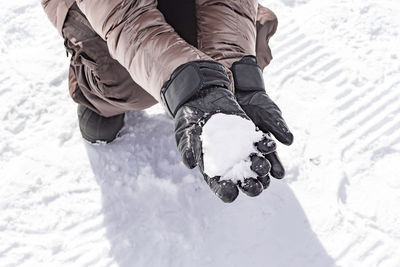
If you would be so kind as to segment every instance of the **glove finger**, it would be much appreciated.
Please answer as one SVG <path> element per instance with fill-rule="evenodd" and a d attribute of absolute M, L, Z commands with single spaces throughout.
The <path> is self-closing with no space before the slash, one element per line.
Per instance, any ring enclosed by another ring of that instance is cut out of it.
<path fill-rule="evenodd" d="M 220 181 L 220 177 L 208 178 L 205 174 L 205 178 L 211 189 L 222 201 L 226 203 L 230 203 L 234 201 L 237 197 L 239 193 L 237 186 L 234 182 L 230 180 L 226 180 Z"/>
<path fill-rule="evenodd" d="M 293 142 L 294 137 L 293 135 L 288 128 L 287 124 L 286 123 L 280 114 L 281 113 L 275 112 L 270 112 L 272 111 L 267 112 L 264 110 L 260 110 L 259 113 L 260 120 L 255 124 L 264 132 L 269 132 L 274 135 L 275 138 L 280 142 L 286 145 L 291 145 Z"/>
<path fill-rule="evenodd" d="M 269 161 L 265 158 L 254 154 L 255 155 L 251 155 L 250 158 L 252 163 L 250 167 L 250 169 L 256 173 L 257 175 L 262 177 L 266 175 L 270 172 L 271 168 L 271 165 Z"/>
<path fill-rule="evenodd" d="M 265 155 L 266 159 L 270 162 L 271 166 L 271 170 L 270 172 L 273 177 L 277 179 L 282 179 L 285 175 L 285 170 L 276 152 L 274 152 L 267 155 Z"/>
<path fill-rule="evenodd" d="M 180 121 L 177 122 L 180 123 L 175 131 L 175 135 L 177 139 L 177 143 L 178 149 L 181 155 L 183 163 L 189 168 L 192 169 L 197 166 L 201 153 L 201 139 L 200 141 L 201 128 L 198 126 L 184 127 Z"/>
<path fill-rule="evenodd" d="M 276 149 L 276 142 L 269 138 L 270 137 L 264 136 L 263 139 L 255 144 L 258 151 L 259 151 L 264 154 L 268 154 L 274 152 Z"/>
<path fill-rule="evenodd" d="M 260 182 L 263 186 L 263 188 L 264 190 L 269 187 L 270 183 L 270 177 L 267 173 L 267 175 L 260 177 L 262 176 L 257 177 L 258 181 L 260 181 Z"/>
<path fill-rule="evenodd" d="M 254 197 L 260 195 L 263 190 L 263 186 L 261 183 L 261 182 L 254 178 L 245 178 L 243 182 L 242 181 L 238 181 L 238 185 L 242 192 L 251 197 Z"/>
<path fill-rule="evenodd" d="M 271 100 L 266 93 L 254 100 L 258 102 L 252 104 L 258 107 L 254 111 L 255 113 L 252 119 L 254 120 L 256 125 L 264 132 L 269 132 L 273 134 L 277 140 L 284 144 L 289 145 L 293 143 L 294 136 L 290 131 L 286 123 L 278 106 Z"/>
<path fill-rule="evenodd" d="M 270 178 L 268 174 L 269 173 L 271 169 L 271 165 L 269 161 L 265 158 L 257 155 L 252 155 L 251 158 L 252 164 L 250 168 L 258 175 L 257 180 L 262 184 L 263 188 L 264 189 L 265 189 L 269 186 L 270 182 Z"/>

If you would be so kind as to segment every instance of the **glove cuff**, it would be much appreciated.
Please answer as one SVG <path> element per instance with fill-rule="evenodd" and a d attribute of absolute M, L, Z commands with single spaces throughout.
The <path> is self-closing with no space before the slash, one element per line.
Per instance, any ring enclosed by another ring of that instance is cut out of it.
<path fill-rule="evenodd" d="M 214 87 L 224 88 L 231 91 L 231 83 L 224 67 L 219 63 L 211 61 L 194 61 L 182 65 L 173 72 L 170 79 L 165 83 L 161 90 L 161 98 L 168 113 L 174 118 L 180 107 L 198 94 L 202 90 Z"/>
<path fill-rule="evenodd" d="M 233 74 L 234 78 L 235 86 L 235 90 L 244 91 L 265 91 L 265 87 L 263 77 L 263 73 L 261 69 L 257 64 L 256 57 L 252 56 L 245 56 L 239 61 L 234 62 L 232 65 L 231 70 Z"/>

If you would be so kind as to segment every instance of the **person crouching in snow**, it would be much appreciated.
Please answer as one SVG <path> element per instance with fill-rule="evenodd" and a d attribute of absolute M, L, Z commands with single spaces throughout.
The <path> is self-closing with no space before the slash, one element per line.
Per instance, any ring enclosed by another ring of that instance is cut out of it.
<path fill-rule="evenodd" d="M 284 169 L 275 150 L 277 144 L 268 137 L 270 132 L 277 140 L 289 146 L 293 141 L 293 136 L 286 124 L 277 105 L 266 95 L 262 72 L 272 59 L 268 41 L 277 29 L 277 18 L 273 12 L 259 4 L 256 0 L 87 0 L 42 0 L 42 4 L 49 18 L 64 39 L 67 52 L 72 56 L 69 71 L 69 92 L 74 101 L 78 103 L 78 114 L 80 130 L 84 139 L 90 142 L 102 141 L 113 142 L 122 126 L 125 112 L 133 110 L 143 110 L 160 102 L 174 121 L 177 146 L 185 165 L 190 168 L 198 166 L 206 181 L 214 193 L 225 202 L 232 202 L 237 198 L 240 188 L 247 196 L 257 196 L 269 185 L 270 175 L 281 180 L 284 175 Z M 240 180 L 228 179 L 208 175 L 205 167 L 201 135 L 205 123 L 216 113 L 239 116 L 250 121 L 264 133 L 264 137 L 254 145 L 258 152 L 250 155 L 250 168 L 255 177 L 246 177 Z"/>

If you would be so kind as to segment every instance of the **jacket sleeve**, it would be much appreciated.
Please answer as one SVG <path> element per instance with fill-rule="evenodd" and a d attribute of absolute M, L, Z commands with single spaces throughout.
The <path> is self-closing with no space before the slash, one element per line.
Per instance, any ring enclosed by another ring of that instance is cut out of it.
<path fill-rule="evenodd" d="M 69 9 L 75 2 L 75 0 L 41 0 L 41 3 L 47 15 L 51 22 L 57 29 L 60 35 L 62 36 L 62 28 L 67 15 Z"/>
<path fill-rule="evenodd" d="M 184 64 L 191 61 L 202 60 L 212 60 L 207 55 L 190 45 L 177 34 L 174 29 L 166 21 L 164 16 L 157 8 L 157 0 L 77 0 L 76 3 L 95 31 L 106 41 L 110 55 L 126 68 L 135 82 L 161 103 L 160 90 L 164 83 L 168 80 L 175 69 Z"/>
<path fill-rule="evenodd" d="M 274 35 L 277 29 L 278 23 L 277 17 L 271 10 L 259 4 L 258 7 L 256 26 L 257 30 L 256 43 L 256 53 L 257 61 L 261 68 L 263 69 L 269 64 L 272 59 L 272 54 L 271 50 L 269 46 L 269 42 L 270 38 Z"/>

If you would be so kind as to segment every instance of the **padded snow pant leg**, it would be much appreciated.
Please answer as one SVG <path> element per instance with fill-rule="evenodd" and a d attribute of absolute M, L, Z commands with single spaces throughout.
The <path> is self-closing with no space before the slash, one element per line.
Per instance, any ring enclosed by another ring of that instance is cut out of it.
<path fill-rule="evenodd" d="M 229 69 L 233 62 L 240 60 L 243 56 L 250 55 L 257 56 L 258 63 L 263 68 L 268 65 L 272 58 L 271 51 L 268 43 L 271 36 L 275 33 L 278 23 L 275 14 L 270 10 L 258 4 L 258 0 L 196 0 L 196 6 L 198 29 L 198 49 L 205 53 Z"/>
<path fill-rule="evenodd" d="M 69 84 L 70 94 L 74 101 L 88 107 L 100 115 L 107 117 L 123 113 L 130 110 L 141 110 L 149 107 L 157 103 L 154 98 L 137 84 L 133 80 L 126 69 L 117 61 L 110 56 L 106 42 L 95 32 L 86 18 L 75 3 L 69 11 L 62 30 L 65 38 L 65 45 L 68 52 L 72 55 L 71 60 L 69 79 Z"/>
<path fill-rule="evenodd" d="M 269 43 L 270 38 L 274 35 L 277 29 L 278 25 L 278 20 L 275 14 L 268 8 L 264 7 L 259 4 L 258 6 L 256 28 L 257 28 L 256 45 L 256 56 L 258 65 L 263 69 L 268 65 L 272 59 L 272 53 L 270 48 Z"/>
<path fill-rule="evenodd" d="M 256 55 L 256 24 L 258 0 L 196 0 L 197 15 L 198 21 L 198 48 L 205 53 L 222 64 L 226 67 L 231 67 L 232 63 L 239 60 L 247 55 Z"/>

